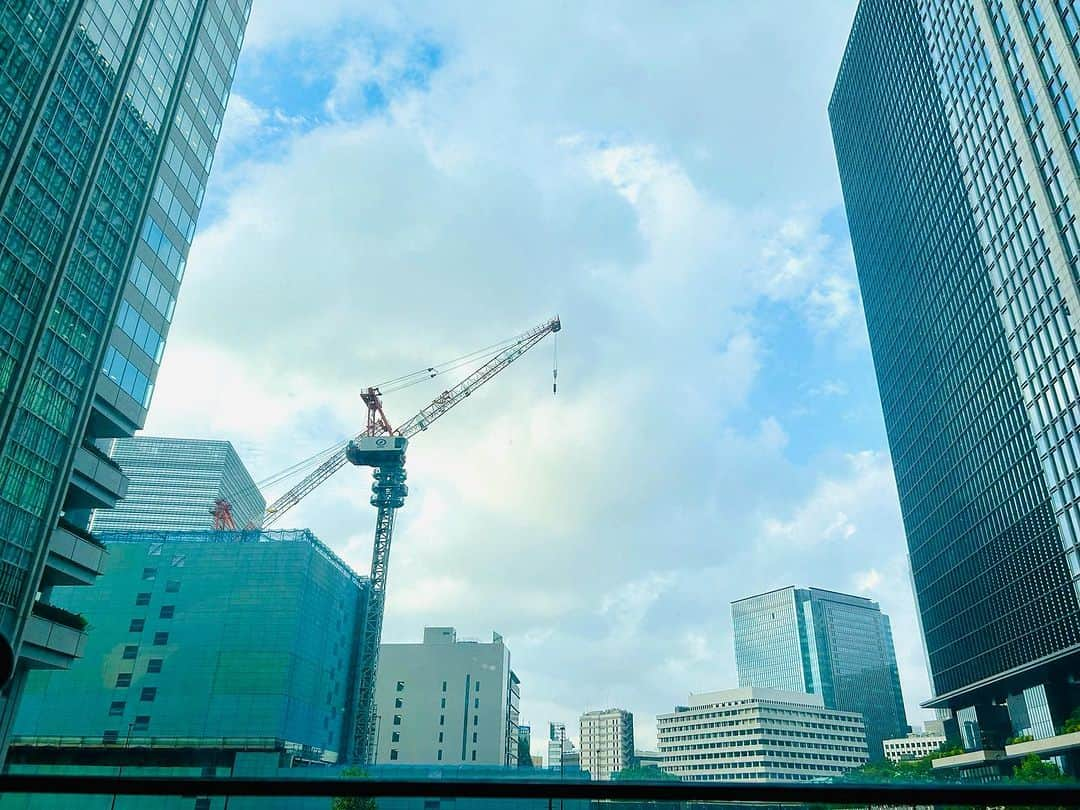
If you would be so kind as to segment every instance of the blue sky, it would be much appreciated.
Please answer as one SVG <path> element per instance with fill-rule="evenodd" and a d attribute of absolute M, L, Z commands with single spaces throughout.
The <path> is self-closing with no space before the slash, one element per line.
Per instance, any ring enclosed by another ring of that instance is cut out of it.
<path fill-rule="evenodd" d="M 655 717 L 694 692 L 735 686 L 728 602 L 792 582 L 866 594 L 880 601 L 892 619 L 910 721 L 920 723 L 929 691 L 907 575 L 904 543 L 825 109 L 855 3 L 809 0 L 786 9 L 731 2 L 685 3 L 676 15 L 653 3 L 518 3 L 480 9 L 471 4 L 266 0 L 255 6 L 204 210 L 148 423 L 150 433 L 230 438 L 260 479 L 361 428 L 360 388 L 515 334 L 553 314 L 561 314 L 559 395 L 550 395 L 550 349 L 540 347 L 414 443 L 409 459 L 410 493 L 394 540 L 385 639 L 417 640 L 425 624 L 455 625 L 464 636 L 505 635 L 522 682 L 522 714 L 537 727 L 614 704 L 633 710 L 640 744 L 652 744 Z M 363 572 L 368 568 L 372 519 L 364 473 L 346 469 L 291 514 L 288 523 L 312 528 Z M 386 400 L 391 418 L 407 418 L 439 391 L 416 387 Z"/>

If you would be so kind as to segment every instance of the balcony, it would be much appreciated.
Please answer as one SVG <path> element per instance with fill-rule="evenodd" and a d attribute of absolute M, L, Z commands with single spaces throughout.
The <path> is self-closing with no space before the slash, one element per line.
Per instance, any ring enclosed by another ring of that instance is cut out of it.
<path fill-rule="evenodd" d="M 1010 758 L 1022 758 L 1031 754 L 1036 754 L 1042 758 L 1059 755 L 1080 748 L 1080 732 L 1074 732 L 1060 734 L 1047 738 L 1005 745 L 1005 753 Z"/>
<path fill-rule="evenodd" d="M 90 443 L 83 443 L 76 452 L 65 503 L 65 509 L 112 508 L 127 492 L 128 480 L 118 465 L 104 453 Z"/>
<path fill-rule="evenodd" d="M 42 585 L 47 586 L 68 586 L 91 585 L 102 572 L 106 553 L 104 546 L 91 534 L 61 519 L 50 539 L 46 567 L 42 577 Z"/>
<path fill-rule="evenodd" d="M 82 656 L 86 635 L 84 631 L 85 620 L 67 611 L 48 604 L 37 602 L 34 608 L 34 612 L 28 619 L 19 656 L 31 669 L 69 669 L 73 660 Z"/>

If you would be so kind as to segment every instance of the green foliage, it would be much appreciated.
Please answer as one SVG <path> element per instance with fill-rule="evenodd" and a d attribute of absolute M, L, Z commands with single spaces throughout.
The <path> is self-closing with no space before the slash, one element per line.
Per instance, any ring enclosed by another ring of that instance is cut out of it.
<path fill-rule="evenodd" d="M 1033 741 L 1035 739 L 1030 735 L 1018 735 L 1007 740 L 1006 745 L 1012 745 L 1019 744 Z"/>
<path fill-rule="evenodd" d="M 1062 729 L 1062 733 L 1071 733 L 1080 732 L 1080 707 L 1076 707 L 1066 720 Z"/>
<path fill-rule="evenodd" d="M 372 797 L 344 797 L 340 796 L 332 798 L 331 810 L 377 810 L 376 800 Z M 341 770 L 341 778 L 368 778 L 367 773 L 359 768 L 351 767 Z"/>
<path fill-rule="evenodd" d="M 1024 783 L 1049 783 L 1070 781 L 1055 763 L 1041 760 L 1037 754 L 1028 754 L 1014 769 L 1012 777 L 1014 781 Z"/>
<path fill-rule="evenodd" d="M 613 779 L 621 781 L 679 781 L 677 776 L 671 774 L 653 765 L 648 765 L 629 768 L 618 771 L 613 774 Z"/>
<path fill-rule="evenodd" d="M 929 758 L 933 760 L 945 757 L 960 755 L 965 753 L 965 749 L 959 745 L 955 744 L 946 748 L 944 746 L 937 751 L 931 754 Z"/>

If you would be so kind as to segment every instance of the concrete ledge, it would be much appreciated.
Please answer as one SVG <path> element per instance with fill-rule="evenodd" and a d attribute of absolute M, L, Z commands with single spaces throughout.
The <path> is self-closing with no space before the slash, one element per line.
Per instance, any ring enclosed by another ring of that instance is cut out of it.
<path fill-rule="evenodd" d="M 979 750 L 936 759 L 932 763 L 934 769 L 943 769 L 967 767 L 1003 761 L 1006 757 L 1005 751 L 999 750 Z"/>
<path fill-rule="evenodd" d="M 1005 746 L 1005 753 L 1010 758 L 1022 758 L 1031 754 L 1042 756 L 1057 754 L 1071 749 L 1080 748 L 1080 732 L 1058 735 L 1051 737 Z"/>

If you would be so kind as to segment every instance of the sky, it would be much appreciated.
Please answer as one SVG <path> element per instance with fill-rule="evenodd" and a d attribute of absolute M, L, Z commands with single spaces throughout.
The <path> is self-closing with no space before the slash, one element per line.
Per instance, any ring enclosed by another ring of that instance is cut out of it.
<path fill-rule="evenodd" d="M 772 4 L 725 2 L 532 2 L 488 4 L 382 0 L 258 0 L 252 15 L 207 195 L 145 433 L 231 439 L 257 481 L 363 429 L 361 388 L 508 338 L 558 313 L 559 391 L 551 394 L 552 340 L 545 341 L 410 445 L 409 499 L 399 513 L 389 575 L 384 641 L 419 641 L 424 625 L 451 625 L 467 638 L 503 634 L 522 685 L 522 720 L 532 724 L 538 754 L 549 720 L 575 726 L 582 711 L 615 706 L 634 711 L 638 747 L 655 745 L 655 718 L 695 693 L 736 686 L 729 602 L 790 583 L 848 591 L 877 599 L 892 621 L 909 723 L 922 724 L 930 691 L 907 570 L 905 544 L 827 119 L 827 103 L 854 12 L 855 0 L 801 0 L 780 13 Z M 284 525 L 310 528 L 362 573 L 369 569 L 374 518 L 367 470 L 347 467 L 286 516 Z M 390 421 L 405 421 L 454 379 L 387 395 Z"/>

